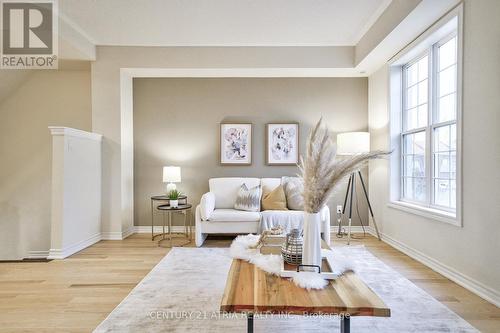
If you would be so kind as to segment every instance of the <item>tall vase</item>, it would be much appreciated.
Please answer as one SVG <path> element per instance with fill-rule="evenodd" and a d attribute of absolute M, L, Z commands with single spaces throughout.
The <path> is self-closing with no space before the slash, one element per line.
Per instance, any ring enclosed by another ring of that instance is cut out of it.
<path fill-rule="evenodd" d="M 321 240 L 320 236 L 321 230 L 321 217 L 320 213 L 310 213 L 304 212 L 304 228 L 302 265 L 313 265 L 321 267 L 322 258 L 321 257 Z M 311 268 L 305 267 L 304 270 L 311 271 L 318 271 L 318 268 Z"/>

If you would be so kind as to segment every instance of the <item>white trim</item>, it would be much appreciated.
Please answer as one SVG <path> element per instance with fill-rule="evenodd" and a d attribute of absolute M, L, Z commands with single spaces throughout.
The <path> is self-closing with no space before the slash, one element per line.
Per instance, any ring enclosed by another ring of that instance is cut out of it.
<path fill-rule="evenodd" d="M 456 214 L 445 211 L 406 202 L 402 201 L 393 201 L 387 204 L 388 208 L 396 209 L 416 215 L 418 215 L 430 219 L 451 224 L 458 227 L 461 227 L 461 223 L 457 220 Z"/>
<path fill-rule="evenodd" d="M 136 232 L 134 226 L 132 226 L 127 229 L 128 230 L 123 231 L 121 237 L 122 235 L 122 240 L 130 236 Z"/>
<path fill-rule="evenodd" d="M 396 249 L 421 263 L 459 285 L 498 307 L 500 307 L 500 291 L 495 290 L 468 276 L 459 272 L 455 269 L 442 263 L 419 251 L 381 232 L 380 234 L 383 241 Z M 373 228 L 370 228 L 370 233 L 375 236 Z"/>
<path fill-rule="evenodd" d="M 47 250 L 43 251 L 30 251 L 29 250 L 27 259 L 45 259 L 48 257 L 49 253 L 49 251 Z"/>
<path fill-rule="evenodd" d="M 66 247 L 62 249 L 50 249 L 47 259 L 63 259 L 74 254 L 75 253 L 80 251 L 98 242 L 102 239 L 101 234 L 102 233 L 98 233 L 86 239 Z"/>
<path fill-rule="evenodd" d="M 407 45 L 389 60 L 389 66 L 403 65 L 411 60 L 411 59 L 416 57 L 426 49 L 430 47 L 437 42 L 451 33 L 455 28 L 455 23 L 453 19 L 456 15 L 458 18 L 458 22 L 456 24 L 458 27 L 458 34 L 462 34 L 462 27 L 463 5 L 459 4 L 451 10 L 445 15 L 427 28 L 424 32 L 413 41 Z"/>
<path fill-rule="evenodd" d="M 235 77 L 237 78 L 254 77 L 258 78 L 303 77 L 366 77 L 367 73 L 361 73 L 355 68 L 287 68 L 282 68 L 120 68 L 120 73 L 122 77 L 135 78 L 231 78 Z M 126 84 L 123 80 L 121 84 Z"/>
<path fill-rule="evenodd" d="M 464 54 L 463 41 L 464 34 L 463 27 L 463 22 L 464 18 L 463 13 L 463 4 L 459 4 L 454 10 L 458 17 L 457 32 L 457 86 L 456 125 L 456 205 L 456 219 L 459 226 L 463 227 L 463 196 L 462 192 L 463 180 L 463 158 L 462 160 L 463 152 L 463 141 L 462 139 L 463 125 L 463 52 Z"/>
<path fill-rule="evenodd" d="M 123 233 L 121 232 L 113 232 L 109 231 L 111 232 L 101 232 L 101 240 L 122 240 L 123 238 Z"/>
<path fill-rule="evenodd" d="M 102 141 L 102 135 L 97 133 L 89 132 L 77 129 L 67 127 L 55 126 L 48 126 L 48 127 L 50 131 L 53 136 L 70 136 L 80 138 L 88 139 L 98 141 Z"/>

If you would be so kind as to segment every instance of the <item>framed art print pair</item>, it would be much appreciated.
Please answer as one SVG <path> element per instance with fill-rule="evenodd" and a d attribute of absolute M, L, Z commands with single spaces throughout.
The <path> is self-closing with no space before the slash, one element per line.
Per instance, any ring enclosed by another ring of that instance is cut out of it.
<path fill-rule="evenodd" d="M 297 165 L 299 157 L 299 123 L 267 123 L 265 133 L 265 153 L 267 165 Z M 252 165 L 252 129 L 253 125 L 250 123 L 220 123 L 220 165 Z"/>

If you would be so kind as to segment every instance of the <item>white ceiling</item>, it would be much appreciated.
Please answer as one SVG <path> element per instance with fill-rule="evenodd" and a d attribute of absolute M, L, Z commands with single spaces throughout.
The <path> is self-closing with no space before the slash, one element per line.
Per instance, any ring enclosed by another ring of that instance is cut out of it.
<path fill-rule="evenodd" d="M 140 0 L 64 0 L 59 2 L 60 13 L 69 24 L 96 45 L 163 46 L 330 46 L 355 45 L 391 2 L 391 0 Z"/>

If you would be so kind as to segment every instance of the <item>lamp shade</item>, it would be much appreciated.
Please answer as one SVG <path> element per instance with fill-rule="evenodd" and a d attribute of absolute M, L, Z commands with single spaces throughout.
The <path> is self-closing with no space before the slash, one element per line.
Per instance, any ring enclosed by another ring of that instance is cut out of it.
<path fill-rule="evenodd" d="M 367 132 L 345 132 L 337 135 L 337 155 L 353 155 L 361 153 L 365 153 L 370 151 L 370 134 Z"/>
<path fill-rule="evenodd" d="M 173 183 L 177 182 L 181 182 L 181 168 L 177 166 L 164 166 L 163 169 L 163 182 Z"/>

